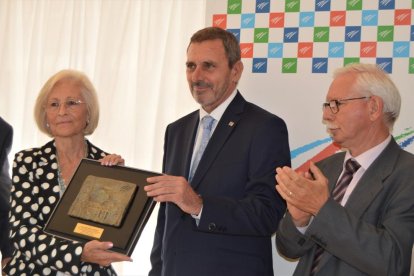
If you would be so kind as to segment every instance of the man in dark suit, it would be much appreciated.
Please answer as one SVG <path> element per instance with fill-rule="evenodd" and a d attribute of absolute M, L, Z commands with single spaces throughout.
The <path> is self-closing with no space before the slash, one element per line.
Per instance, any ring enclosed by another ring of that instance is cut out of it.
<path fill-rule="evenodd" d="M 151 259 L 152 267 L 149 275 L 182 276 L 206 275 L 225 276 L 237 275 L 260 276 L 273 275 L 271 237 L 284 213 L 286 205 L 274 189 L 274 167 L 290 165 L 290 154 L 287 129 L 282 119 L 244 100 L 236 88 L 243 70 L 238 42 L 232 34 L 219 28 L 209 27 L 196 32 L 192 37 L 187 50 L 186 75 L 192 95 L 201 106 L 200 110 L 193 112 L 171 124 L 167 128 L 165 136 L 163 171 L 165 175 L 147 179 L 150 184 L 145 187 L 148 195 L 161 202 Z M 198 152 L 206 143 L 204 137 L 209 131 L 211 137 L 197 167 Z M 213 118 L 208 130 L 200 125 L 208 116 Z"/>
<path fill-rule="evenodd" d="M 12 127 L 5 121 L 0 117 L 0 247 L 2 256 L 2 260 L 1 264 L 3 268 L 12 255 L 12 249 L 11 242 L 9 238 L 9 229 L 8 214 L 10 209 L 10 205 L 9 201 L 10 197 L 11 181 L 9 174 L 9 168 L 8 155 L 11 149 L 13 132 Z"/>
<path fill-rule="evenodd" d="M 280 253 L 290 258 L 301 258 L 293 275 L 324 275 L 328 276 L 371 275 L 379 276 L 384 275 L 409 275 L 411 252 L 414 239 L 414 155 L 402 150 L 390 134 L 400 111 L 401 99 L 397 89 L 387 74 L 374 65 L 352 64 L 336 71 L 326 98 L 327 102 L 323 104 L 323 120 L 333 140 L 345 150 L 315 164 L 310 163 L 310 172 L 298 173 L 287 167 L 277 169 L 277 190 L 287 202 L 288 213 L 281 222 L 276 237 L 276 244 Z"/>

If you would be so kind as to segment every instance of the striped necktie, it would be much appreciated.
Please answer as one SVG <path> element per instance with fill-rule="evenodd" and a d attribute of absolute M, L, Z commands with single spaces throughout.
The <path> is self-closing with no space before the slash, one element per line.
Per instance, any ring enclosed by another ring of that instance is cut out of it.
<path fill-rule="evenodd" d="M 347 159 L 345 166 L 345 170 L 343 174 L 337 183 L 332 193 L 332 197 L 336 202 L 341 203 L 342 200 L 348 186 L 352 180 L 355 172 L 360 168 L 360 164 L 356 161 L 352 159 Z M 312 276 L 316 274 L 319 269 L 319 263 L 323 254 L 324 250 L 319 244 L 315 252 L 314 260 L 312 264 L 312 267 L 310 275 Z"/>

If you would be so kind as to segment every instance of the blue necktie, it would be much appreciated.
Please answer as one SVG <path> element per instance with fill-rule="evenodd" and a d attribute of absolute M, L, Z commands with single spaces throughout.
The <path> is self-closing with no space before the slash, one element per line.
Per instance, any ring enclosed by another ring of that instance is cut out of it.
<path fill-rule="evenodd" d="M 341 203 L 343 197 L 345 193 L 348 186 L 353 178 L 354 173 L 360 168 L 360 164 L 356 160 L 348 159 L 345 165 L 345 170 L 332 192 L 332 197 L 336 202 Z M 319 268 L 319 263 L 323 254 L 324 250 L 322 247 L 318 246 L 315 252 L 314 260 L 312 266 L 310 275 L 313 276 L 318 272 Z"/>
<path fill-rule="evenodd" d="M 192 164 L 189 176 L 189 181 L 190 183 L 192 179 L 200 161 L 211 135 L 212 126 L 214 122 L 214 118 L 208 115 L 203 117 L 201 121 L 201 125 L 203 130 L 200 145 L 197 152 L 194 157 L 193 164 Z"/>

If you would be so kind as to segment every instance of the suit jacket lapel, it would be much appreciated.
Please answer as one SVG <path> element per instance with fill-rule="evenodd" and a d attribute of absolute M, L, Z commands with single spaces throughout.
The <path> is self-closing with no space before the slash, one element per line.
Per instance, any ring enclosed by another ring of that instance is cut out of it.
<path fill-rule="evenodd" d="M 237 125 L 242 113 L 246 102 L 238 91 L 237 94 L 224 113 L 217 126 L 213 134 L 201 159 L 193 178 L 192 185 L 195 188 L 197 188 L 203 178 L 208 171 L 211 166 L 224 145 Z"/>
<path fill-rule="evenodd" d="M 400 149 L 395 140 L 392 140 L 386 148 L 370 166 L 358 183 L 347 201 L 346 208 L 358 217 L 362 215 L 375 197 L 382 190 L 384 179 L 390 175 L 397 160 L 398 152 Z"/>

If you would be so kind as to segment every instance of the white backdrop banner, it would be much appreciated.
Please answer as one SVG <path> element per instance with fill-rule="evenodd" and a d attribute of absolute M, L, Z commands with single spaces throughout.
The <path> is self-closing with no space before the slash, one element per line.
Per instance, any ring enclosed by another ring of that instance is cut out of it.
<path fill-rule="evenodd" d="M 225 0 L 219 1 L 207 0 L 206 25 L 220 27 L 233 33 L 239 39 L 245 68 L 239 88 L 246 98 L 283 118 L 288 125 L 293 167 L 299 169 L 307 164 L 309 160 L 319 160 L 337 151 L 321 122 L 322 114 L 322 107 L 334 70 L 349 63 L 356 62 L 377 64 L 390 74 L 400 91 L 402 98 L 402 105 L 400 117 L 395 125 L 393 134 L 400 146 L 409 152 L 414 152 L 414 117 L 414 89 L 414 41 L 413 11 L 414 0 L 375 0 L 371 1 L 353 0 L 341 1 L 319 0 Z M 291 275 L 296 263 L 284 260 L 275 253 L 275 275 Z"/>

